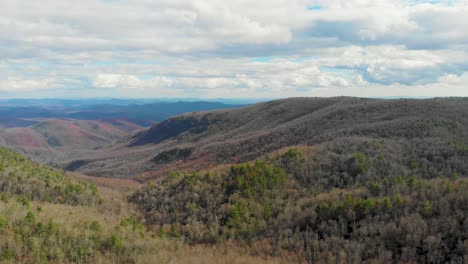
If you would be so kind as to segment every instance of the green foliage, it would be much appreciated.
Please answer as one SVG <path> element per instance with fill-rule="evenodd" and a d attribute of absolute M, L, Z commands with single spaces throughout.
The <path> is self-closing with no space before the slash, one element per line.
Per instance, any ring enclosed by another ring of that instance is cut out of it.
<path fill-rule="evenodd" d="M 264 227 L 262 223 L 269 221 L 277 210 L 271 203 L 274 193 L 278 194 L 285 185 L 287 181 L 287 176 L 284 170 L 278 167 L 269 165 L 266 162 L 258 161 L 251 165 L 246 163 L 232 166 L 225 183 L 230 202 L 235 204 L 232 207 L 227 226 L 233 228 L 236 236 L 249 237 L 263 229 Z"/>
<path fill-rule="evenodd" d="M 120 225 L 122 227 L 132 227 L 130 228 L 134 231 L 142 231 L 144 230 L 144 226 L 140 223 L 138 221 L 136 218 L 130 217 L 131 218 L 126 218 L 121 220 Z"/>
<path fill-rule="evenodd" d="M 178 225 L 172 225 L 171 228 L 171 234 L 172 236 L 177 238 L 180 237 L 180 232 L 178 227 L 176 226 Z"/>
<path fill-rule="evenodd" d="M 269 203 L 265 203 L 264 205 L 263 212 L 264 218 L 267 220 L 271 219 L 271 218 L 273 215 L 273 209 L 272 209 L 270 204 Z"/>
<path fill-rule="evenodd" d="M 200 177 L 198 173 L 195 172 L 195 173 L 186 174 L 183 176 L 183 180 L 182 180 L 185 185 L 192 187 L 199 178 Z"/>
<path fill-rule="evenodd" d="M 454 192 L 455 188 L 454 188 L 453 184 L 449 183 L 445 183 L 445 189 L 447 193 L 451 193 Z"/>
<path fill-rule="evenodd" d="M 9 262 L 7 261 L 12 261 L 15 257 L 14 253 L 8 246 L 4 246 L 3 248 L 2 246 L 0 253 L 1 251 L 0 260 L 2 261 Z"/>
<path fill-rule="evenodd" d="M 303 160 L 305 159 L 305 155 L 297 149 L 295 148 L 290 148 L 288 151 L 283 154 L 281 158 L 289 162 L 296 160 Z"/>
<path fill-rule="evenodd" d="M 100 233 L 102 231 L 102 227 L 99 223 L 98 221 L 92 221 L 89 226 L 89 229 L 93 231 L 93 232 Z"/>
<path fill-rule="evenodd" d="M 375 196 L 379 194 L 381 190 L 381 184 L 379 182 L 375 181 L 369 181 L 367 185 L 368 190 L 369 188 L 370 193 L 374 195 Z"/>
<path fill-rule="evenodd" d="M 2 238 L 0 245 L 0 263 L 94 263 L 97 256 L 104 255 L 109 256 L 123 263 L 135 263 L 137 253 L 142 246 L 134 242 L 143 237 L 146 230 L 135 218 L 126 218 L 111 236 L 104 230 L 103 223 L 94 220 L 87 224 L 60 225 L 52 219 L 44 221 L 43 217 L 47 216 L 47 206 L 40 201 L 68 204 L 68 209 L 63 213 L 63 217 L 75 218 L 72 205 L 93 206 L 100 206 L 102 201 L 99 197 L 97 187 L 89 182 L 73 180 L 60 171 L 38 165 L 16 153 L 0 148 L 0 188 L 3 210 L 0 214 L 0 231 Z M 133 238 L 132 242 L 124 244 L 124 239 Z M 36 206 L 33 211 L 33 201 Z"/>
<path fill-rule="evenodd" d="M 385 197 L 383 200 L 382 206 L 389 211 L 392 210 L 393 206 L 393 202 L 391 198 L 389 197 Z"/>
<path fill-rule="evenodd" d="M 36 222 L 36 216 L 31 211 L 28 211 L 27 215 L 26 213 L 25 221 L 28 223 L 32 223 Z"/>
<path fill-rule="evenodd" d="M 172 178 L 177 178 L 181 176 L 183 174 L 179 171 L 173 171 L 169 173 L 169 177 Z M 152 184 L 150 181 L 148 184 Z"/>
<path fill-rule="evenodd" d="M 303 176 L 303 172 L 301 166 L 306 162 L 307 158 L 301 151 L 295 148 L 291 148 L 286 151 L 286 152 L 279 156 L 274 157 L 272 161 L 273 161 L 275 165 L 282 168 L 293 176 L 295 177 L 299 177 Z"/>
<path fill-rule="evenodd" d="M 367 157 L 364 153 L 357 152 L 353 154 L 353 160 L 355 168 L 357 174 L 366 174 L 370 167 L 370 164 Z"/>
<path fill-rule="evenodd" d="M 244 213 L 244 207 L 242 203 L 241 202 L 237 202 L 233 207 L 230 214 L 229 224 L 235 227 L 240 227 Z"/>
<path fill-rule="evenodd" d="M 2 215 L 0 215 L 0 230 L 3 230 L 7 228 L 8 226 L 8 221 L 6 217 Z"/>
<path fill-rule="evenodd" d="M 423 212 L 422 210 L 423 215 L 427 217 L 431 216 L 431 215 L 433 211 L 431 202 L 426 200 L 423 204 L 423 210 L 422 208 Z"/>
<path fill-rule="evenodd" d="M 359 200 L 358 200 L 355 207 L 358 214 L 358 215 L 362 215 L 360 216 L 365 217 L 369 215 L 374 212 L 374 208 L 376 207 L 376 203 L 375 200 L 371 199 L 361 199 Z"/>
<path fill-rule="evenodd" d="M 123 244 L 121 237 L 117 234 L 113 234 L 109 240 L 109 244 L 112 249 L 117 250 L 121 248 Z"/>
<path fill-rule="evenodd" d="M 401 206 L 402 204 L 403 206 L 404 200 L 403 198 L 399 193 L 394 196 L 394 200 L 396 204 Z"/>
<path fill-rule="evenodd" d="M 0 196 L 0 200 L 5 203 L 6 203 L 8 202 L 10 197 L 9 197 L 10 195 L 6 193 L 2 193 Z"/>
<path fill-rule="evenodd" d="M 426 158 L 415 158 L 416 154 L 388 153 L 390 147 L 383 141 L 372 141 L 348 148 L 345 144 L 338 144 L 335 149 L 305 158 L 295 150 L 288 151 L 286 155 L 271 157 L 251 163 L 232 165 L 229 171 L 220 175 L 190 173 L 166 179 L 156 185 L 149 186 L 131 196 L 130 201 L 136 202 L 145 215 L 146 221 L 163 235 L 180 236 L 192 243 L 213 243 L 228 239 L 235 239 L 249 242 L 263 241 L 279 250 L 289 250 L 300 255 L 309 263 L 333 263 L 337 260 L 330 257 L 339 254 L 352 262 L 404 262 L 425 263 L 427 259 L 436 257 L 458 264 L 463 257 L 458 245 L 463 243 L 462 226 L 457 224 L 463 222 L 467 213 L 466 200 L 467 180 L 461 176 L 453 178 L 453 171 L 463 170 L 464 163 L 457 162 L 449 166 L 442 162 L 447 156 L 444 149 L 440 154 L 431 154 Z M 437 238 L 438 247 L 445 250 L 434 253 L 427 250 L 421 251 L 421 246 L 433 241 Z M 181 233 L 174 234 L 174 228 Z M 448 175 L 441 179 L 440 175 Z"/>
<path fill-rule="evenodd" d="M 19 196 L 21 197 L 18 197 L 18 202 L 19 202 L 24 206 L 29 209 L 31 207 L 30 202 L 30 201 L 27 197 L 23 196 Z"/>
<path fill-rule="evenodd" d="M 86 181 L 74 181 L 68 177 L 61 171 L 39 165 L 23 157 L 19 154 L 0 147 L 0 191 L 14 195 L 19 195 L 22 204 L 28 208 L 30 205 L 30 201 L 34 200 L 63 203 L 75 205 L 87 205 L 99 202 L 98 192 L 96 186 Z"/>
<path fill-rule="evenodd" d="M 284 185 L 287 179 L 285 171 L 280 168 L 267 165 L 265 162 L 258 161 L 252 166 L 248 164 L 233 165 L 231 168 L 231 173 L 229 177 L 233 179 L 234 183 L 231 187 L 234 191 L 238 191 L 247 197 L 261 197 L 266 191 L 279 188 Z"/>
<path fill-rule="evenodd" d="M 184 236 L 190 236 L 193 241 L 215 242 L 220 240 L 232 238 L 246 238 L 253 237 L 258 233 L 263 231 L 276 218 L 280 206 L 284 202 L 283 198 L 286 194 L 287 174 L 283 169 L 263 161 L 259 161 L 252 164 L 245 163 L 231 166 L 229 171 L 220 175 L 209 173 L 202 175 L 196 172 L 181 174 L 176 177 L 168 177 L 157 185 L 147 186 L 145 197 L 154 196 L 153 211 L 154 215 L 146 219 L 148 223 L 156 223 L 162 236 L 168 235 L 173 237 Z M 197 224 L 204 221 L 209 221 L 202 230 Z M 164 222 L 170 220 L 170 231 L 165 227 Z M 154 208 L 167 208 L 158 212 Z M 125 221 L 121 225 L 127 226 L 131 225 Z M 212 210 L 216 210 L 216 216 L 212 214 Z M 129 199 L 136 199 L 135 195 Z M 172 197 L 169 201 L 167 197 Z"/>
<path fill-rule="evenodd" d="M 141 240 L 141 233 L 146 231 L 145 229 L 139 230 L 123 227 L 119 225 L 115 227 L 113 233 L 109 235 L 109 228 L 105 231 L 101 222 L 95 220 L 88 224 L 58 224 L 51 219 L 45 220 L 37 216 L 33 212 L 21 207 L 18 202 L 13 202 L 6 207 L 1 208 L 0 221 L 0 233 L 2 237 L 0 244 L 0 263 L 81 263 L 97 263 L 97 257 L 105 257 L 108 262 L 135 263 L 139 253 L 149 252 L 152 248 L 143 244 L 145 240 Z M 134 218 L 128 218 L 121 221 L 128 223 L 128 227 L 137 222 Z M 2 215 L 6 212 L 13 212 L 13 213 Z"/>

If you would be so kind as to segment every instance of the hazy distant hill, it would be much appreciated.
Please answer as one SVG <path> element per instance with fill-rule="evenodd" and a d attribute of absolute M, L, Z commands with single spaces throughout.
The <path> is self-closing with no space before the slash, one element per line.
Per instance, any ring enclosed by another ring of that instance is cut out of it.
<path fill-rule="evenodd" d="M 236 108 L 243 105 L 226 104 L 217 102 L 196 101 L 198 102 L 159 102 L 147 103 L 146 101 L 130 100 L 127 101 L 121 100 L 98 101 L 94 100 L 87 101 L 77 100 L 62 101 L 52 100 L 41 100 L 27 101 L 17 100 L 6 103 L 0 104 L 0 128 L 25 127 L 37 123 L 42 119 L 56 118 L 63 119 L 69 118 L 83 120 L 120 119 L 126 119 L 144 126 L 148 126 L 156 122 L 161 121 L 172 116 L 188 112 L 230 108 Z"/>
<path fill-rule="evenodd" d="M 108 118 L 129 119 L 139 121 L 161 121 L 169 117 L 189 112 L 203 111 L 210 110 L 232 108 L 237 108 L 242 105 L 232 105 L 215 102 L 206 102 L 200 101 L 198 102 L 160 102 L 140 105 L 138 104 L 130 104 L 125 106 L 108 104 L 96 105 L 90 106 L 85 109 L 68 114 L 69 118 L 92 120 L 97 119 Z"/>
<path fill-rule="evenodd" d="M 213 102 L 198 101 L 192 102 L 153 102 L 148 104 L 146 100 L 8 100 L 0 104 L 0 141 L 0 145 L 8 146 L 38 161 L 53 164 L 70 160 L 80 156 L 88 156 L 88 151 L 110 144 L 119 139 L 130 134 L 136 130 L 146 127 L 172 116 L 188 112 L 241 107 L 236 105 Z"/>
<path fill-rule="evenodd" d="M 9 147 L 26 154 L 36 160 L 46 163 L 51 163 L 79 155 L 81 155 L 85 152 L 110 144 L 135 130 L 142 129 L 140 125 L 124 120 L 113 119 L 101 120 L 72 120 L 48 119 L 28 127 L 23 127 L 0 129 L 0 144 Z"/>
<path fill-rule="evenodd" d="M 373 139 L 405 140 L 422 139 L 438 139 L 448 143 L 454 141 L 467 142 L 466 126 L 468 128 L 468 98 L 458 98 L 414 100 L 405 99 L 392 100 L 339 97 L 337 98 L 297 98 L 280 100 L 257 104 L 239 109 L 225 110 L 187 114 L 167 119 L 114 145 L 97 151 L 94 157 L 80 160 L 79 165 L 72 168 L 92 175 L 130 177 L 144 173 L 141 177 L 151 177 L 163 174 L 170 170 L 188 168 L 201 168 L 210 165 L 251 160 L 285 146 L 300 145 L 316 145 L 342 138 L 350 138 L 357 137 Z"/>

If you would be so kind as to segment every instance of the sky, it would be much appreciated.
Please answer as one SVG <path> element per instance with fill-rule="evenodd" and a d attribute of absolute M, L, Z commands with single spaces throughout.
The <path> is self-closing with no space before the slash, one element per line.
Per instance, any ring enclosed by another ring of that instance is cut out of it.
<path fill-rule="evenodd" d="M 192 0 L 85 0 L 75 1 L 53 0 L 0 0 L 0 98 L 85 98 L 94 97 L 137 98 L 275 98 L 305 96 L 416 97 L 452 96 L 468 96 L 468 0 L 254 0 Z"/>

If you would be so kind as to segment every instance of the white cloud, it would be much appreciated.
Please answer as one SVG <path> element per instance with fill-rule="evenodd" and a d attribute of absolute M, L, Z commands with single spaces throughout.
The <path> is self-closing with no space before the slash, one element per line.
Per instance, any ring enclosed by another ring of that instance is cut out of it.
<path fill-rule="evenodd" d="M 15 0 L 0 0 L 0 84 L 3 91 L 36 91 L 56 89 L 73 91 L 74 95 L 91 96 L 194 96 L 277 97 L 302 95 L 355 95 L 368 96 L 393 94 L 398 95 L 419 92 L 421 96 L 432 94 L 463 94 L 468 68 L 468 4 L 467 0 L 431 2 L 402 0 L 261 0 L 254 1 L 182 0 L 137 0 L 115 1 L 94 0 L 70 1 L 49 0 L 37 1 Z M 267 57 L 263 63 L 254 62 L 253 57 Z"/>
<path fill-rule="evenodd" d="M 5 80 L 0 81 L 0 91 L 13 92 L 26 92 L 51 89 L 59 87 L 55 79 L 50 78 L 44 79 L 24 79 L 16 77 L 10 77 Z"/>
<path fill-rule="evenodd" d="M 153 87 L 158 88 L 162 87 L 166 88 L 171 86 L 173 81 L 168 78 L 164 77 L 155 77 L 150 79 L 144 80 L 140 79 L 139 77 L 134 75 L 120 74 L 98 74 L 93 82 L 94 87 L 101 88 L 108 88 L 131 89 L 141 89 Z"/>

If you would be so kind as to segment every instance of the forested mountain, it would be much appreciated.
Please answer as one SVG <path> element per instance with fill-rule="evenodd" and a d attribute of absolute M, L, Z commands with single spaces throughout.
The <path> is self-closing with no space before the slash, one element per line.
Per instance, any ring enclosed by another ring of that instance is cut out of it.
<path fill-rule="evenodd" d="M 123 119 L 83 120 L 75 120 L 47 119 L 28 127 L 20 127 L 0 129 L 0 145 L 7 146 L 25 154 L 37 161 L 53 164 L 64 160 L 68 160 L 73 157 L 80 156 L 94 149 L 110 144 L 132 132 L 143 128 L 142 126 Z"/>
<path fill-rule="evenodd" d="M 61 171 L 37 164 L 19 154 L 0 147 L 0 263 L 25 263 L 29 264 L 46 263 L 183 263 L 191 262 L 198 263 L 214 262 L 223 263 L 270 263 L 286 262 L 287 258 L 282 261 L 278 258 L 250 256 L 247 250 L 234 245 L 220 245 L 216 248 L 208 246 L 188 246 L 181 238 L 168 238 L 147 229 L 134 208 L 125 201 L 126 194 L 103 187 L 99 187 L 83 180 L 77 180 Z"/>
<path fill-rule="evenodd" d="M 100 147 L 109 145 L 122 138 L 131 135 L 135 130 L 140 130 L 166 118 L 183 113 L 197 111 L 240 107 L 240 105 L 201 101 L 187 102 L 181 101 L 177 102 L 153 102 L 149 100 L 96 100 L 10 100 L 0 103 L 0 145 L 12 148 L 42 163 L 58 166 L 82 156 L 90 156 L 89 152 Z"/>
<path fill-rule="evenodd" d="M 358 140 L 387 140 L 388 144 L 403 148 L 424 146 L 436 144 L 444 146 L 456 145 L 467 141 L 468 113 L 468 100 L 464 98 L 442 98 L 419 100 L 402 99 L 391 100 L 338 97 L 336 98 L 293 98 L 262 103 L 238 109 L 191 113 L 167 119 L 112 146 L 99 150 L 93 155 L 80 160 L 78 166 L 71 166 L 76 170 L 97 176 L 154 178 L 176 169 L 199 169 L 218 164 L 240 162 L 251 160 L 283 147 L 295 145 L 316 145 L 339 140 L 349 141 Z"/>
<path fill-rule="evenodd" d="M 39 165 L 11 151 L 0 148 L 0 232 L 4 235 L 0 242 L 0 258 L 2 262 L 152 263 L 156 260 L 164 262 L 227 263 L 257 263 L 261 262 L 298 263 L 465 263 L 468 250 L 468 99 L 454 98 L 415 100 L 387 100 L 338 97 L 334 98 L 295 98 L 262 103 L 238 109 L 190 113 L 170 118 L 133 134 L 121 137 L 114 144 L 89 151 L 86 155 L 67 164 L 66 169 L 84 172 L 89 175 L 110 176 L 115 178 L 100 178 L 76 174 L 72 177 L 60 171 Z M 92 130 L 95 125 L 80 121 L 61 121 L 52 125 L 54 133 L 75 126 Z M 61 140 L 47 142 L 52 150 L 71 138 L 61 136 Z M 140 185 L 115 176 L 140 180 Z M 38 124 L 34 131 L 43 134 L 42 126 Z M 99 131 L 114 131 L 100 127 Z"/>
<path fill-rule="evenodd" d="M 33 102 L 17 100 L 10 100 L 9 104 L 0 104 L 0 128 L 25 127 L 35 124 L 45 119 L 63 119 L 94 120 L 111 119 L 126 120 L 143 126 L 147 126 L 173 116 L 188 112 L 241 107 L 241 105 L 229 104 L 202 101 L 188 102 L 181 101 L 177 102 L 151 102 L 135 100 L 52 100 L 33 100 Z"/>
<path fill-rule="evenodd" d="M 320 263 L 465 263 L 468 250 L 468 188 L 467 171 L 468 145 L 425 145 L 431 142 L 419 141 L 406 149 L 392 141 L 361 139 L 339 140 L 332 143 L 313 147 L 292 148 L 256 161 L 217 168 L 202 172 L 181 173 L 176 172 L 132 195 L 129 200 L 138 205 L 151 229 L 169 235 L 180 234 L 190 243 L 216 244 L 233 239 L 270 256 L 296 256 L 295 262 Z"/>

